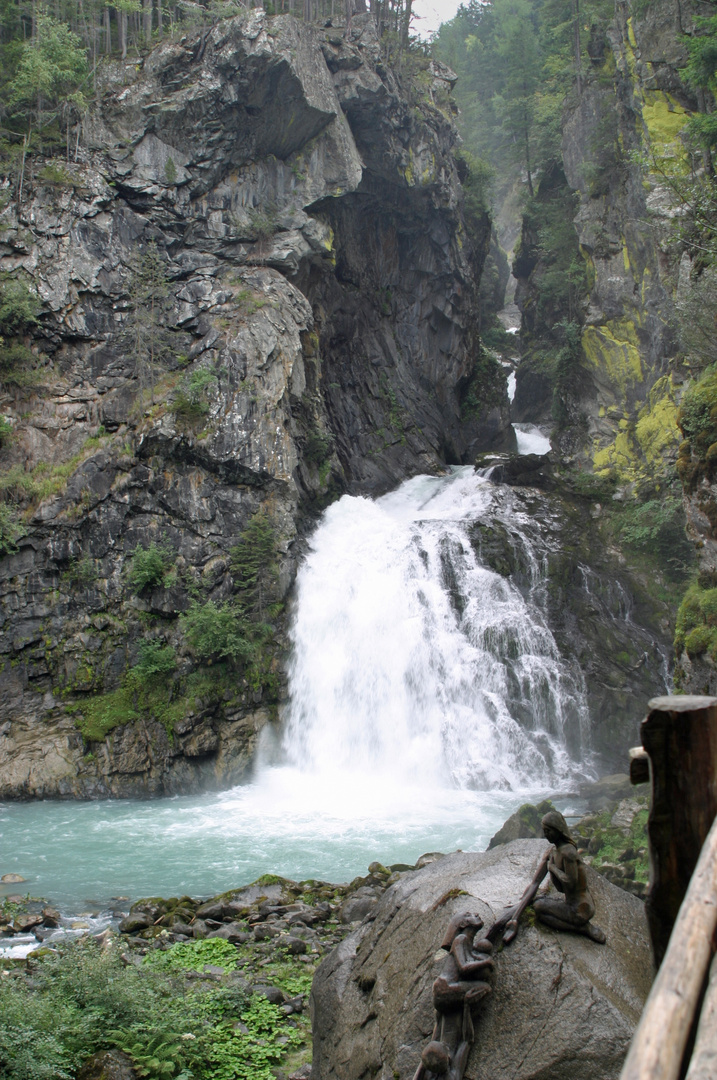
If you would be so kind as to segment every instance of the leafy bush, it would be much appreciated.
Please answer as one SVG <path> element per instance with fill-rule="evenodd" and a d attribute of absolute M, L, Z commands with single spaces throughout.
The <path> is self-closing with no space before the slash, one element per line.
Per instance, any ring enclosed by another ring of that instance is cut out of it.
<path fill-rule="evenodd" d="M 146 686 L 157 680 L 164 680 L 176 670 L 177 662 L 175 650 L 169 645 L 157 640 L 142 642 L 139 647 L 139 660 L 131 669 L 129 675 L 132 685 Z"/>
<path fill-rule="evenodd" d="M 211 601 L 201 604 L 195 600 L 186 615 L 180 616 L 180 622 L 183 632 L 192 651 L 199 660 L 211 662 L 225 659 L 233 662 L 252 660 L 255 654 L 255 647 L 250 638 L 250 631 L 243 616 L 228 603 L 218 605 Z"/>
<path fill-rule="evenodd" d="M 5 555 L 14 553 L 17 549 L 17 542 L 25 535 L 27 531 L 18 519 L 14 511 L 6 503 L 0 503 L 0 557 Z"/>
<path fill-rule="evenodd" d="M 208 414 L 210 406 L 207 400 L 208 389 L 218 382 L 216 375 L 206 369 L 200 369 L 184 377 L 175 395 L 171 410 L 177 418 L 187 424 L 199 421 Z"/>
<path fill-rule="evenodd" d="M 220 939 L 181 943 L 164 952 L 152 952 L 140 969 L 122 964 L 119 948 L 102 951 L 92 939 L 84 939 L 33 962 L 31 980 L 20 974 L 0 980 L 0 1074 L 4 1080 L 71 1080 L 89 1055 L 113 1045 L 130 1055 L 138 1075 L 149 1080 L 270 1080 L 287 1051 L 303 1042 L 303 1034 L 261 995 L 249 998 L 245 989 L 230 985 L 205 985 L 183 979 L 184 972 L 201 971 L 207 963 L 230 970 L 237 966 L 237 948 Z"/>
<path fill-rule="evenodd" d="M 319 466 L 326 462 L 331 455 L 333 447 L 333 442 L 330 435 L 314 427 L 309 433 L 304 444 L 304 459 L 311 464 Z"/>
<path fill-rule="evenodd" d="M 147 955 L 144 963 L 155 969 L 170 970 L 188 970 L 202 972 L 207 965 L 221 967 L 226 971 L 236 970 L 238 956 L 236 947 L 224 939 L 218 938 L 207 939 L 177 943 L 173 948 L 163 952 L 153 952 Z"/>
<path fill-rule="evenodd" d="M 137 547 L 132 556 L 129 574 L 129 580 L 135 595 L 139 595 L 147 588 L 154 588 L 164 584 L 167 573 L 176 558 L 176 552 L 169 546 L 151 542 L 148 548 Z"/>
<path fill-rule="evenodd" d="M 0 415 L 0 446 L 5 445 L 11 438 L 14 430 L 13 426 L 5 417 Z"/>
<path fill-rule="evenodd" d="M 37 319 L 41 306 L 38 298 L 23 281 L 15 278 L 5 277 L 0 283 L 0 335 L 14 335 L 37 323 Z"/>
<path fill-rule="evenodd" d="M 686 439 L 690 442 L 692 450 L 698 457 L 704 458 L 710 446 L 717 441 L 717 368 L 711 366 L 703 374 L 700 379 L 691 385 L 682 397 L 678 414 L 678 423 Z"/>
<path fill-rule="evenodd" d="M 39 180 L 44 184 L 55 187 L 64 188 L 68 188 L 73 186 L 73 178 L 66 170 L 61 161 L 55 160 L 49 162 L 39 170 L 37 175 Z"/>
<path fill-rule="evenodd" d="M 23 342 L 13 341 L 8 345 L 0 344 L 0 380 L 5 387 L 20 389 L 41 387 L 45 381 L 41 359 L 37 356 Z"/>
<path fill-rule="evenodd" d="M 659 558 L 666 567 L 682 568 L 691 561 L 692 551 L 685 534 L 685 521 L 681 498 L 666 494 L 662 499 L 652 499 L 641 504 L 629 505 L 624 510 L 619 535 L 623 544 L 636 550 L 645 552 Z"/>
<path fill-rule="evenodd" d="M 89 555 L 85 555 L 80 558 L 74 559 L 71 561 L 65 576 L 70 585 L 76 587 L 87 587 L 93 584 L 97 579 L 98 575 L 94 560 Z"/>
<path fill-rule="evenodd" d="M 691 658 L 708 652 L 713 660 L 717 660 L 717 587 L 705 589 L 697 582 L 689 587 L 678 610 L 674 644 L 677 657 L 685 649 Z"/>
<path fill-rule="evenodd" d="M 276 233 L 278 227 L 277 212 L 276 207 L 270 203 L 263 208 L 254 208 L 249 211 L 251 238 L 262 244 Z"/>
<path fill-rule="evenodd" d="M 86 698 L 79 703 L 67 707 L 67 711 L 72 714 L 77 714 L 76 725 L 85 740 L 92 742 L 100 742 L 115 728 L 139 719 L 139 714 L 136 709 L 132 692 L 128 687 L 122 686 L 116 690 Z"/>

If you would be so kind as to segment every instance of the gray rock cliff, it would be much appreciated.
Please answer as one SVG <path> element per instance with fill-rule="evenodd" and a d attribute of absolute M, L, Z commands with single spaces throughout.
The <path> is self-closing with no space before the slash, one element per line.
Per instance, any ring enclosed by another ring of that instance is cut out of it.
<path fill-rule="evenodd" d="M 43 302 L 38 324 L 23 336 L 33 356 L 30 377 L 5 385 L 0 407 L 14 434 L 0 450 L 3 491 L 27 530 L 16 551 L 0 560 L 0 797 L 146 795 L 234 783 L 245 773 L 258 730 L 273 716 L 282 694 L 282 617 L 273 625 L 266 680 L 253 683 L 231 671 L 190 693 L 184 683 L 197 667 L 178 629 L 178 617 L 196 598 L 222 605 L 234 588 L 229 554 L 259 510 L 269 514 L 278 540 L 278 602 L 291 586 L 301 534 L 318 511 L 343 491 L 378 492 L 411 473 L 434 471 L 501 442 L 508 414 L 492 407 L 466 420 L 460 404 L 472 373 L 477 281 L 488 238 L 466 236 L 453 151 L 458 136 L 437 103 L 451 86 L 451 74 L 437 65 L 419 89 L 384 67 L 370 16 L 357 16 L 351 39 L 257 10 L 160 45 L 141 62 L 115 63 L 104 70 L 100 106 L 86 118 L 77 162 L 26 176 L 21 205 L 9 200 L 1 214 L 0 270 L 30 282 Z M 110 733 L 90 740 L 77 730 L 85 705 L 117 691 L 143 640 L 174 647 L 179 658 L 174 720 L 162 724 L 152 713 L 119 725 L 103 704 L 97 715 Z M 130 555 L 154 542 L 172 547 L 173 571 L 162 584 L 134 595 L 128 584 Z M 141 311 L 136 284 L 152 255 L 161 266 L 162 317 Z M 136 344 L 141 333 L 157 338 L 155 358 L 140 364 Z M 183 414 L 176 401 L 187 392 L 201 395 L 200 407 Z"/>

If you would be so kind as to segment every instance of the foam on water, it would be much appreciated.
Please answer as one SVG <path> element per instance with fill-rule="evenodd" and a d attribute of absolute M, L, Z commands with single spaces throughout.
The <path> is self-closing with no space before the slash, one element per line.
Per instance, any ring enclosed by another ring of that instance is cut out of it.
<path fill-rule="evenodd" d="M 515 423 L 511 426 L 515 429 L 518 451 L 519 454 L 531 454 L 544 455 L 549 453 L 551 449 L 551 445 L 549 440 L 536 425 L 527 423 Z"/>

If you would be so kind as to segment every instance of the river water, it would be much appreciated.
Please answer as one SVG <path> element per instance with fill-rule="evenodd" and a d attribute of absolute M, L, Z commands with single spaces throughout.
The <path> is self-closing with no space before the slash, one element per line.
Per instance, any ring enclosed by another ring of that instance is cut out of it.
<path fill-rule="evenodd" d="M 251 781 L 226 792 L 149 801 L 51 802 L 0 805 L 0 873 L 21 873 L 27 883 L 2 888 L 46 896 L 71 911 L 97 911 L 118 896 L 208 894 L 249 882 L 264 873 L 344 882 L 365 871 L 370 860 L 413 863 L 426 850 L 480 850 L 516 806 L 555 790 L 569 790 L 590 771 L 588 720 L 581 672 L 561 659 L 543 613 L 545 541 L 513 491 L 489 482 L 470 468 L 460 468 L 443 477 L 415 477 L 379 500 L 345 496 L 326 511 L 297 579 L 289 699 L 280 733 L 265 732 Z M 503 528 L 520 566 L 520 588 L 483 564 L 476 523 Z"/>

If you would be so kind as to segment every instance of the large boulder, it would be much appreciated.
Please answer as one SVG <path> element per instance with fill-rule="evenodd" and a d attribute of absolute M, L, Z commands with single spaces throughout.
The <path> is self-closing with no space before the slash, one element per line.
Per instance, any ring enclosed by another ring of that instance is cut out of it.
<path fill-rule="evenodd" d="M 431 988 L 446 955 L 439 947 L 449 918 L 464 910 L 478 912 L 487 928 L 504 907 L 517 900 L 531 879 L 546 848 L 546 841 L 523 839 L 477 854 L 456 853 L 404 876 L 386 892 L 373 913 L 326 958 L 315 974 L 311 998 L 314 1038 L 313 1080 L 357 1080 L 366 1074 L 385 1080 L 410 1080 L 434 1025 Z M 611 1080 L 617 1076 L 652 980 L 652 964 L 643 904 L 588 869 L 589 886 L 597 908 L 595 920 L 607 933 L 607 945 L 601 946 L 579 935 L 555 932 L 536 922 L 531 911 L 523 918 L 517 940 L 497 954 L 493 990 L 476 1023 L 476 1040 L 467 1065 L 466 1080 Z"/>

